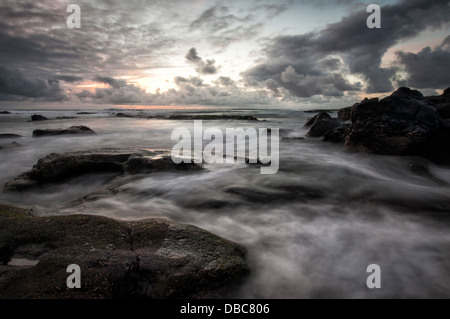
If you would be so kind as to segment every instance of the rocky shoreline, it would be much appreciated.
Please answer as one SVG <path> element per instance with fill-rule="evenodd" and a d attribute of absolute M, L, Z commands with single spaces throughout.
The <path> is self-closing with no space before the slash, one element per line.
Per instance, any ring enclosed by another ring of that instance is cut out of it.
<path fill-rule="evenodd" d="M 450 141 L 450 88 L 446 89 L 441 96 L 435 96 L 425 97 L 418 91 L 403 87 L 383 99 L 366 99 L 361 102 L 338 111 L 338 118 L 334 118 L 323 112 L 317 115 L 306 124 L 310 128 L 307 137 L 323 137 L 324 141 L 342 144 L 347 150 L 386 155 L 415 156 L 423 157 L 441 163 L 449 163 L 450 155 L 450 150 L 448 146 Z"/>

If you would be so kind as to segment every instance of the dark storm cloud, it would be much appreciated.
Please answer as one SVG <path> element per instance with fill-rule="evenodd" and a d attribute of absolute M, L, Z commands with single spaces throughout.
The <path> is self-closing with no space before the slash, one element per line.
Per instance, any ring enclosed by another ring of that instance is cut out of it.
<path fill-rule="evenodd" d="M 0 99 L 10 101 L 21 101 L 29 99 L 33 99 L 35 101 L 63 101 L 66 97 L 59 85 L 58 81 L 47 80 L 36 78 L 28 77 L 18 70 L 11 69 L 0 66 Z"/>
<path fill-rule="evenodd" d="M 300 35 L 278 37 L 271 40 L 264 51 L 266 57 L 265 61 L 243 73 L 244 78 L 250 83 L 258 82 L 267 85 L 269 78 L 272 90 L 283 88 L 295 96 L 308 97 L 318 94 L 342 92 L 359 89 L 359 84 L 352 85 L 342 78 L 336 70 L 339 66 L 338 60 L 334 60 L 333 55 L 339 55 L 351 74 L 361 75 L 366 81 L 368 85 L 366 91 L 370 93 L 378 93 L 387 92 L 392 90 L 391 78 L 396 74 L 397 69 L 380 67 L 382 58 L 388 49 L 399 41 L 416 35 L 427 28 L 437 28 L 448 22 L 450 11 L 449 0 L 414 0 L 412 1 L 403 1 L 395 5 L 386 6 L 382 7 L 382 29 L 370 29 L 365 26 L 368 15 L 365 11 L 358 11 L 353 13 L 336 23 L 330 24 L 321 31 Z"/>
<path fill-rule="evenodd" d="M 72 83 L 78 82 L 83 80 L 83 78 L 78 76 L 60 75 L 59 75 L 55 77 L 56 80 L 60 80 L 65 82 Z"/>
<path fill-rule="evenodd" d="M 220 68 L 215 65 L 215 60 L 204 60 L 200 57 L 199 57 L 195 48 L 191 48 L 188 52 L 185 57 L 188 62 L 192 63 L 196 66 L 196 70 L 199 74 L 206 75 L 210 75 L 215 74 L 218 72 L 218 68 Z"/>
<path fill-rule="evenodd" d="M 405 69 L 409 75 L 406 81 L 406 85 L 421 88 L 439 88 L 444 89 L 450 86 L 450 36 L 448 36 L 441 45 L 434 49 L 427 47 L 423 48 L 419 53 L 413 53 L 400 51 L 396 52 L 399 62 L 405 66 Z"/>

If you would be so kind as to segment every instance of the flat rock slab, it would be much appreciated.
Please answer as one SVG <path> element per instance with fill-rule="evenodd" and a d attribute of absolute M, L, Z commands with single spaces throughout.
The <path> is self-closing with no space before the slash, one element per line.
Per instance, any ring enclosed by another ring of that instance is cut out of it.
<path fill-rule="evenodd" d="M 25 210 L 7 206 L 0 206 L 0 298 L 206 298 L 219 297 L 228 288 L 244 279 L 250 270 L 244 260 L 245 248 L 194 226 L 179 224 L 160 218 L 156 218 L 130 222 L 116 220 L 98 216 L 78 215 L 43 217 L 33 217 Z M 81 272 L 81 289 L 68 289 L 66 281 L 69 275 L 66 270 L 71 263 L 79 265 Z"/>

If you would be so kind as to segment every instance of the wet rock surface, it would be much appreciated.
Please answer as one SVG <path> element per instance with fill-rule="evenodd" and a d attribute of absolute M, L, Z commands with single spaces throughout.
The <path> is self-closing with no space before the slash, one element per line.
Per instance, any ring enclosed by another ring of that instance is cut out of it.
<path fill-rule="evenodd" d="M 381 100 L 377 98 L 367 99 L 350 107 L 344 108 L 338 111 L 338 119 L 331 118 L 327 113 L 320 113 L 306 123 L 305 127 L 311 127 L 306 137 L 313 137 L 324 136 L 324 141 L 344 144 L 346 149 L 356 151 L 386 155 L 419 156 L 438 162 L 448 162 L 450 158 L 450 103 L 450 88 L 445 90 L 441 96 L 424 97 L 419 91 L 401 87 L 389 96 Z M 351 120 L 344 124 L 343 120 Z"/>
<path fill-rule="evenodd" d="M 138 221 L 120 221 L 98 216 L 80 215 L 41 217 L 34 217 L 28 210 L 7 206 L 0 206 L 0 298 L 179 298 L 208 298 L 219 297 L 230 286 L 238 283 L 248 275 L 250 270 L 244 260 L 245 248 L 194 226 L 174 223 L 165 219 L 155 218 Z M 70 274 L 65 271 L 70 264 L 79 264 L 81 272 L 81 289 L 68 289 L 66 282 L 67 278 Z"/>
<path fill-rule="evenodd" d="M 381 100 L 376 99 L 366 100 L 353 106 L 351 114 L 352 124 L 347 133 L 345 140 L 345 147 L 365 152 L 390 155 L 415 155 L 429 158 L 446 157 L 450 155 L 450 151 L 448 147 L 450 140 L 450 122 L 438 114 L 438 109 L 443 105 L 434 103 L 439 100 L 443 101 L 448 98 L 449 92 L 440 97 L 432 98 L 425 98 L 420 92 L 406 88 L 400 88 L 390 96 Z"/>
<path fill-rule="evenodd" d="M 29 171 L 23 173 L 14 179 L 7 182 L 4 188 L 5 191 L 18 191 L 27 190 L 42 184 L 60 182 L 70 178 L 92 172 L 114 172 L 118 175 L 126 174 L 149 173 L 160 171 L 196 169 L 201 169 L 201 166 L 193 163 L 189 164 L 184 163 L 176 164 L 172 161 L 171 157 L 165 156 L 161 156 L 157 153 L 143 150 L 134 150 L 104 149 L 103 150 L 61 153 L 52 153 L 43 158 L 39 159 L 36 165 Z"/>

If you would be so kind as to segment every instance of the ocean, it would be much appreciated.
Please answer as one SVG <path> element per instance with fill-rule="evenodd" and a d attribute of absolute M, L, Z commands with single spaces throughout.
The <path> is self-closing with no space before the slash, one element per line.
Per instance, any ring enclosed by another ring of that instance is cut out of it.
<path fill-rule="evenodd" d="M 248 250 L 247 261 L 252 270 L 251 277 L 230 293 L 233 298 L 450 298 L 450 167 L 435 164 L 421 158 L 388 156 L 348 152 L 339 145 L 325 143 L 318 139 L 304 138 L 307 131 L 303 126 L 315 113 L 291 110 L 223 109 L 219 110 L 112 110 L 10 110 L 11 114 L 0 115 L 0 133 L 20 134 L 24 137 L 0 139 L 0 147 L 15 142 L 21 146 L 0 148 L 0 187 L 23 172 L 30 170 L 39 159 L 49 154 L 110 148 L 155 150 L 168 155 L 176 142 L 171 139 L 172 130 L 182 127 L 192 129 L 194 120 L 170 120 L 157 117 L 172 115 L 253 115 L 261 121 L 215 119 L 203 121 L 203 128 L 278 128 L 280 132 L 279 169 L 276 174 L 262 175 L 258 166 L 243 164 L 204 164 L 204 170 L 192 171 L 156 172 L 140 176 L 114 186 L 114 174 L 94 172 L 22 193 L 0 193 L 0 202 L 31 208 L 38 215 L 83 214 L 101 215 L 122 220 L 137 220 L 156 216 L 194 225 L 245 246 Z M 73 135 L 32 137 L 34 129 L 65 128 L 76 125 L 84 125 L 94 130 L 97 135 Z M 378 264 L 381 270 L 381 289 L 369 289 L 365 283 L 368 277 L 367 266 Z M 32 113 L 48 117 L 49 121 L 29 122 Z M 425 173 L 410 169 L 415 162 L 429 169 Z M 98 192 L 108 186 L 115 187 L 113 192 Z M 133 117 L 115 117 L 119 111 Z"/>

